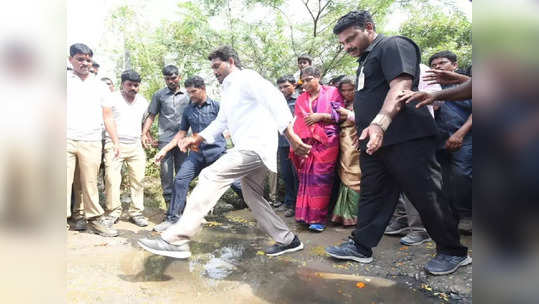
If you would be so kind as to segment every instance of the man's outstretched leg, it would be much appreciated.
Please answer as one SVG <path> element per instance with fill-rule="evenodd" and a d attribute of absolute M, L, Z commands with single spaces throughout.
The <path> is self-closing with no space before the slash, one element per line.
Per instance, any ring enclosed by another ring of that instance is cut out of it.
<path fill-rule="evenodd" d="M 277 256 L 286 253 L 294 252 L 303 249 L 303 245 L 297 236 L 295 236 L 284 222 L 275 212 L 268 201 L 263 197 L 264 189 L 264 180 L 267 170 L 258 156 L 253 153 L 254 160 L 260 164 L 258 168 L 242 178 L 241 181 L 242 190 L 246 203 L 249 207 L 260 228 L 271 237 L 276 243 L 264 252 L 269 256 Z"/>
<path fill-rule="evenodd" d="M 155 254 L 177 258 L 186 258 L 190 256 L 188 244 L 189 240 L 200 230 L 202 219 L 217 202 L 234 180 L 255 174 L 256 177 L 263 165 L 259 157 L 256 153 L 248 151 L 231 151 L 222 157 L 213 164 L 202 171 L 199 177 L 199 182 L 188 199 L 184 213 L 180 220 L 162 233 L 161 238 L 152 240 L 146 239 L 139 240 L 138 243 L 145 249 Z M 242 182 L 242 186 L 249 188 L 247 191 L 243 190 L 248 204 L 257 209 L 262 208 L 259 202 L 248 201 L 256 197 L 256 190 L 252 190 L 252 182 Z M 282 241 L 287 246 L 295 240 L 292 233 L 284 233 L 282 239 L 277 237 L 276 242 Z M 259 214 L 264 214 L 254 212 L 255 218 Z M 267 202 L 263 201 L 267 206 L 271 210 Z M 261 223 L 262 227 L 265 227 L 266 223 Z M 272 230 L 264 228 L 267 231 Z M 284 229 L 275 229 L 279 231 Z"/>

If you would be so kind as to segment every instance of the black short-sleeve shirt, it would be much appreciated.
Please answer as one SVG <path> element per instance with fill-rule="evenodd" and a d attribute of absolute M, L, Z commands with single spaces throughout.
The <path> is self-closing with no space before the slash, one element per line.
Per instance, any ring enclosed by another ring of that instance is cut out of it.
<path fill-rule="evenodd" d="M 354 104 L 356 126 L 359 133 L 368 126 L 381 109 L 389 89 L 389 82 L 402 74 L 413 76 L 412 90 L 417 90 L 419 79 L 420 52 L 418 46 L 410 39 L 400 36 L 386 37 L 379 33 L 377 37 L 360 58 L 359 63 L 363 62 L 364 84 L 362 89 L 356 90 Z M 414 103 L 409 103 L 397 114 L 384 135 L 383 146 L 386 146 L 436 134 L 437 130 L 433 119 L 425 106 L 417 110 Z M 368 140 L 362 140 L 359 145 L 364 150 Z M 361 63 L 357 73 L 359 75 L 361 68 Z"/>

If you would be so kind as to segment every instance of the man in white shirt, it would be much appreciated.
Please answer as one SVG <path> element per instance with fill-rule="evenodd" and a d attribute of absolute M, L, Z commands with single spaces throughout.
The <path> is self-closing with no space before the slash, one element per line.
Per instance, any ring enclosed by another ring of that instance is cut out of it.
<path fill-rule="evenodd" d="M 144 188 L 142 183 L 145 172 L 146 156 L 141 143 L 142 122 L 149 102 L 142 96 L 138 94 L 141 79 L 139 74 L 132 70 L 126 70 L 121 75 L 121 90 L 114 92 L 103 106 L 105 124 L 107 128 L 105 147 L 105 177 L 107 209 L 109 213 L 110 225 L 118 221 L 121 214 L 120 190 L 121 180 L 121 169 L 124 162 L 126 163 L 129 176 L 132 203 L 129 209 L 129 215 L 133 223 L 140 227 L 148 226 L 148 221 L 142 214 L 144 208 L 143 201 L 143 192 Z M 116 155 L 115 146 L 119 147 L 119 154 Z"/>
<path fill-rule="evenodd" d="M 89 71 L 92 61 L 93 51 L 87 46 L 80 43 L 71 45 L 69 60 L 73 68 L 67 73 L 66 125 L 67 203 L 67 217 L 71 217 L 71 192 L 74 179 L 80 179 L 80 183 L 83 197 L 85 213 L 89 221 L 90 228 L 102 236 L 117 236 L 118 232 L 109 227 L 104 216 L 104 211 L 100 205 L 97 184 L 97 179 L 99 168 L 101 162 L 102 142 L 103 112 L 102 107 L 109 93 L 100 80 L 96 79 Z M 78 162 L 79 176 L 75 176 L 75 169 Z"/>
<path fill-rule="evenodd" d="M 235 147 L 200 173 L 198 183 L 188 199 L 184 213 L 180 220 L 163 232 L 159 239 L 142 239 L 137 242 L 145 249 L 155 254 L 177 258 L 187 258 L 191 255 L 188 243 L 191 238 L 199 231 L 203 218 L 216 203 L 234 180 L 240 179 L 245 200 L 262 230 L 272 237 L 277 242 L 264 252 L 269 256 L 274 256 L 303 249 L 303 244 L 289 229 L 280 217 L 276 215 L 269 203 L 263 197 L 264 176 L 267 170 L 276 172 L 278 139 L 276 131 L 286 135 L 297 154 L 305 156 L 309 153 L 311 146 L 304 144 L 292 129 L 292 116 L 283 95 L 268 81 L 252 70 L 241 69 L 241 64 L 235 50 L 227 45 L 212 51 L 208 58 L 215 75 L 223 87 L 221 107 L 216 119 L 200 133 L 184 138 L 179 145 L 182 150 L 197 149 L 201 142 L 212 143 L 225 129 L 229 130 Z"/>

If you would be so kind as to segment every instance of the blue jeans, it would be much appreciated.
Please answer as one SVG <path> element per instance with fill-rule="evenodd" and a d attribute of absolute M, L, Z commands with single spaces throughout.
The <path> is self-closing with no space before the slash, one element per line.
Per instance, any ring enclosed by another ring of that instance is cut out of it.
<path fill-rule="evenodd" d="M 471 217 L 472 213 L 472 145 L 463 145 L 458 151 L 452 152 L 445 150 L 439 150 L 437 153 L 438 160 L 441 164 L 443 177 L 443 186 L 442 188 L 455 214 L 458 218 L 467 217 Z"/>
<path fill-rule="evenodd" d="M 163 193 L 163 198 L 167 204 L 172 200 L 174 184 L 174 176 L 178 173 L 180 168 L 182 164 L 186 158 L 187 154 L 180 151 L 178 147 L 174 147 L 173 149 L 168 152 L 160 163 L 160 174 L 161 182 Z M 169 142 L 159 142 L 158 147 L 160 150 Z"/>
<path fill-rule="evenodd" d="M 204 156 L 199 153 L 189 153 L 186 159 L 181 166 L 175 178 L 172 199 L 166 214 L 166 220 L 174 223 L 178 221 L 185 208 L 187 194 L 189 189 L 189 185 L 192 180 L 199 175 L 202 170 L 216 161 L 208 162 L 205 160 Z M 231 188 L 243 199 L 241 192 L 241 186 L 239 180 L 237 180 L 232 183 Z"/>
<path fill-rule="evenodd" d="M 285 196 L 284 201 L 285 205 L 289 208 L 295 208 L 296 201 L 297 195 L 298 182 L 297 178 L 297 174 L 293 165 L 289 157 L 289 147 L 278 147 L 278 156 L 280 164 L 280 175 L 284 182 L 285 186 Z"/>

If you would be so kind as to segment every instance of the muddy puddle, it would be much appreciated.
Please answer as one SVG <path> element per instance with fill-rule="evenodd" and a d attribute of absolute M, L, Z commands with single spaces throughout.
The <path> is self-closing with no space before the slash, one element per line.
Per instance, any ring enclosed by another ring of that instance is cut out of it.
<path fill-rule="evenodd" d="M 310 260 L 324 257 L 313 257 L 308 247 L 300 252 L 273 258 L 264 255 L 263 250 L 266 246 L 271 245 L 271 241 L 257 229 L 255 223 L 235 218 L 220 217 L 211 220 L 191 244 L 192 257 L 187 260 L 180 260 L 148 254 L 139 248 L 133 248 L 132 252 L 123 259 L 121 280 L 129 282 L 167 282 L 168 286 L 182 286 L 181 292 L 187 301 L 191 296 L 200 297 L 206 295 L 215 295 L 249 291 L 243 299 L 251 297 L 257 303 L 381 303 L 435 303 L 439 301 L 391 280 L 354 274 L 345 274 L 318 267 Z M 233 299 L 223 298 L 221 303 L 235 303 Z"/>

